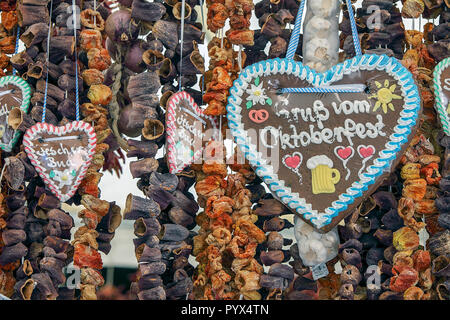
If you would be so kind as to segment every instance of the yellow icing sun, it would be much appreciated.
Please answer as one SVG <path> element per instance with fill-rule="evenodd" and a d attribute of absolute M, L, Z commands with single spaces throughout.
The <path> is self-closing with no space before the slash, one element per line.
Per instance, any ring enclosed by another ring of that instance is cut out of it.
<path fill-rule="evenodd" d="M 390 85 L 389 80 L 385 80 L 384 86 L 379 82 L 375 80 L 375 84 L 379 90 L 378 89 L 377 93 L 369 97 L 370 99 L 374 98 L 377 99 L 373 111 L 375 111 L 381 107 L 384 113 L 388 113 L 388 108 L 395 112 L 394 107 L 392 101 L 395 99 L 401 99 L 402 97 L 398 95 L 394 94 L 397 86 L 396 84 Z"/>

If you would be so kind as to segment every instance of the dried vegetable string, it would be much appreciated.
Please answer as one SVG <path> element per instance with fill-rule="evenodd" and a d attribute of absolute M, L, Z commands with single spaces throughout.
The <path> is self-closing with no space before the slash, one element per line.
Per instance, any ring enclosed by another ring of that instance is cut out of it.
<path fill-rule="evenodd" d="M 164 144 L 163 109 L 171 95 L 177 90 L 173 82 L 178 81 L 177 88 L 183 88 L 194 97 L 197 104 L 201 103 L 201 92 L 191 88 L 197 81 L 197 74 L 203 73 L 203 59 L 200 55 L 197 45 L 202 43 L 204 36 L 200 26 L 194 23 L 196 19 L 196 12 L 192 8 L 199 3 L 193 1 L 168 3 L 164 4 L 134 1 L 131 10 L 131 15 L 136 23 L 140 24 L 142 33 L 147 34 L 145 43 L 141 42 L 142 52 L 142 71 L 129 77 L 127 89 L 131 99 L 131 107 L 127 110 L 123 109 L 119 126 L 121 132 L 131 137 L 142 135 L 142 141 L 128 139 L 129 150 L 126 157 L 135 157 L 139 159 L 130 163 L 130 169 L 134 178 L 139 178 L 138 186 L 143 192 L 146 198 L 133 195 L 128 196 L 124 215 L 125 219 L 135 220 L 135 251 L 139 266 L 136 282 L 131 285 L 132 297 L 144 300 L 185 299 L 192 289 L 191 277 L 193 269 L 188 260 L 192 248 L 189 230 L 196 226 L 192 221 L 198 207 L 189 189 L 193 182 L 192 173 L 186 170 L 178 175 L 170 174 L 163 158 L 155 160 L 156 151 Z M 129 112 L 145 114 L 141 123 L 126 122 L 129 118 Z M 162 84 L 160 100 L 156 94 Z M 145 26 L 150 23 L 150 34 Z M 181 24 L 185 27 L 178 31 Z M 186 11 L 183 19 L 182 10 Z M 142 90 L 144 82 L 146 87 Z"/>
<path fill-rule="evenodd" d="M 75 79 L 79 79 L 78 67 L 82 65 L 81 76 L 84 84 L 89 87 L 86 96 L 88 102 L 82 103 L 81 112 L 85 121 L 93 125 L 97 138 L 96 150 L 85 177 L 81 183 L 78 192 L 81 197 L 81 204 L 85 207 L 77 214 L 84 224 L 75 233 L 72 243 L 74 247 L 74 265 L 80 268 L 81 273 L 80 300 L 95 300 L 97 288 L 104 284 L 104 280 L 100 272 L 102 265 L 100 251 L 108 254 L 111 249 L 110 241 L 114 238 L 115 232 L 121 222 L 120 207 L 114 203 L 99 199 L 100 191 L 98 187 L 102 176 L 99 171 L 105 167 L 106 155 L 111 153 L 117 145 L 109 125 L 109 113 L 107 108 L 112 99 L 112 90 L 104 84 L 104 73 L 111 64 L 110 56 L 104 46 L 104 18 L 96 9 L 96 1 L 84 2 L 84 7 L 80 14 L 80 24 L 81 30 L 79 38 L 80 56 L 84 58 L 82 64 L 75 63 Z M 76 12 L 74 6 L 71 12 Z M 75 105 L 79 102 L 75 100 Z"/>

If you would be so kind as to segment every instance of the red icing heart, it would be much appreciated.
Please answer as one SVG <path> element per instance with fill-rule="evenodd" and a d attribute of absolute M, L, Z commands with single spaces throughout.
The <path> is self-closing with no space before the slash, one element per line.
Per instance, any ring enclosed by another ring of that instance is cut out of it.
<path fill-rule="evenodd" d="M 342 160 L 346 160 L 347 159 L 351 156 L 353 151 L 352 148 L 348 147 L 344 148 L 341 148 L 337 150 L 337 153 Z"/>
<path fill-rule="evenodd" d="M 358 149 L 358 151 L 361 157 L 363 158 L 367 158 L 372 156 L 375 152 L 375 151 L 374 147 L 370 146 L 367 147 L 361 146 Z"/>
<path fill-rule="evenodd" d="M 293 169 L 297 169 L 301 162 L 301 160 L 300 156 L 296 155 L 292 156 L 290 156 L 285 159 L 285 164 L 289 167 Z"/>

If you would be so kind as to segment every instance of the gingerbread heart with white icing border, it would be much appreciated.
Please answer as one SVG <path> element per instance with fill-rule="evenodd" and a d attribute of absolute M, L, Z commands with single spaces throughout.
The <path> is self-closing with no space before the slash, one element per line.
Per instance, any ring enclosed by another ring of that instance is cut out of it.
<path fill-rule="evenodd" d="M 450 57 L 441 61 L 435 68 L 433 76 L 433 82 L 435 97 L 435 106 L 440 118 L 443 129 L 446 135 L 450 136 Z"/>
<path fill-rule="evenodd" d="M 227 107 L 228 123 L 236 142 L 257 173 L 269 187 L 273 194 L 295 213 L 321 232 L 327 232 L 356 209 L 358 205 L 378 187 L 398 163 L 417 127 L 421 104 L 419 91 L 410 72 L 397 60 L 384 55 L 362 55 L 346 61 L 321 74 L 295 61 L 288 59 L 267 60 L 245 67 L 231 89 Z M 301 152 L 303 159 L 295 174 L 282 160 L 294 152 Z M 331 88 L 360 88 L 357 93 L 311 93 L 310 87 Z M 282 93 L 284 88 L 308 88 L 302 93 Z M 273 159 L 264 158 L 268 150 L 273 155 Z"/>
<path fill-rule="evenodd" d="M 26 152 L 36 170 L 44 182 L 56 197 L 64 202 L 71 198 L 75 193 L 84 177 L 89 166 L 95 151 L 97 139 L 94 129 L 89 123 L 81 121 L 73 121 L 63 126 L 57 127 L 47 123 L 38 123 L 28 129 L 24 135 L 23 142 Z"/>
<path fill-rule="evenodd" d="M 178 173 L 201 158 L 204 148 L 204 143 L 210 139 L 215 139 L 218 137 L 217 122 L 215 118 L 205 115 L 202 109 L 197 105 L 192 97 L 187 92 L 183 91 L 172 95 L 167 102 L 166 123 L 166 129 L 167 141 L 166 145 L 167 151 L 167 159 L 170 173 L 174 174 Z M 208 137 L 204 136 L 209 133 Z"/>
<path fill-rule="evenodd" d="M 0 112 L 0 148 L 7 152 L 10 152 L 19 139 L 21 132 L 13 129 L 8 125 L 8 118 L 10 111 L 14 108 L 20 108 L 25 114 L 28 110 L 31 97 L 31 90 L 29 84 L 21 78 L 17 76 L 5 76 L 0 79 L 0 103 L 1 107 Z"/>

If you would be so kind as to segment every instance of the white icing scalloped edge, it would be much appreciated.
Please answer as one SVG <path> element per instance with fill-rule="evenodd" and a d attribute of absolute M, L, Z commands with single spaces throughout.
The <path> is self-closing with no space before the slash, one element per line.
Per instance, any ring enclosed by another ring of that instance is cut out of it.
<path fill-rule="evenodd" d="M 355 57 L 335 66 L 323 74 L 319 74 L 298 62 L 287 59 L 276 59 L 259 62 L 245 68 L 230 89 L 227 108 L 228 114 L 228 123 L 236 142 L 257 173 L 269 187 L 274 194 L 286 205 L 318 228 L 324 227 L 331 223 L 333 218 L 343 211 L 358 198 L 362 196 L 363 192 L 374 183 L 377 177 L 390 170 L 391 163 L 397 158 L 397 154 L 408 140 L 409 135 L 416 124 L 421 106 L 419 91 L 411 73 L 396 59 L 383 55 L 376 55 L 372 54 Z M 403 109 L 400 113 L 401 117 L 384 149 L 379 152 L 379 157 L 374 160 L 374 164 L 368 167 L 361 180 L 353 183 L 344 193 L 340 194 L 337 200 L 323 212 L 314 211 L 311 205 L 303 198 L 289 187 L 273 171 L 272 167 L 258 150 L 254 144 L 250 143 L 241 121 L 241 97 L 252 80 L 257 77 L 278 74 L 289 74 L 308 81 L 314 86 L 325 86 L 342 78 L 344 74 L 350 74 L 359 70 L 374 70 L 385 71 L 401 85 L 401 90 L 404 101 Z"/>

